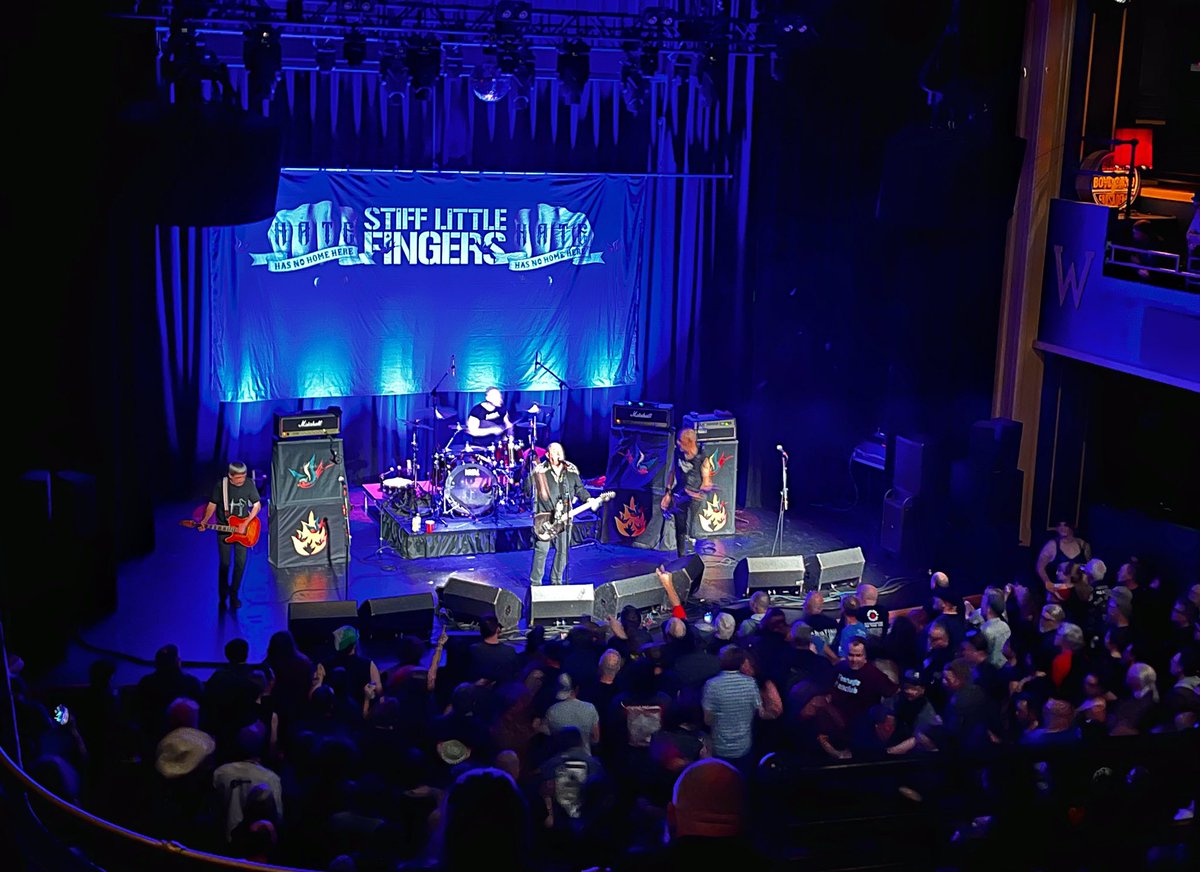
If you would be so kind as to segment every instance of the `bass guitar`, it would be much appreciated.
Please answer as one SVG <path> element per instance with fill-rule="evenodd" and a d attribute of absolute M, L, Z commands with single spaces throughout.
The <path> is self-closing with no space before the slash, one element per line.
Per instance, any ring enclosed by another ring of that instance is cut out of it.
<path fill-rule="evenodd" d="M 606 491 L 595 497 L 591 498 L 569 512 L 556 518 L 553 513 L 543 512 L 535 514 L 533 528 L 535 536 L 542 541 L 549 541 L 553 539 L 566 528 L 574 517 L 586 510 L 594 510 L 604 503 L 615 497 L 615 491 Z"/>
<path fill-rule="evenodd" d="M 249 520 L 241 531 L 232 525 L 224 525 L 212 523 L 205 525 L 205 529 L 229 534 L 224 541 L 231 543 L 243 545 L 247 547 L 254 547 L 259 539 L 261 526 L 260 519 L 256 517 Z M 193 520 L 180 520 L 179 525 L 194 528 L 200 528 L 200 522 Z M 231 516 L 230 520 L 240 522 L 248 520 L 237 516 Z"/>

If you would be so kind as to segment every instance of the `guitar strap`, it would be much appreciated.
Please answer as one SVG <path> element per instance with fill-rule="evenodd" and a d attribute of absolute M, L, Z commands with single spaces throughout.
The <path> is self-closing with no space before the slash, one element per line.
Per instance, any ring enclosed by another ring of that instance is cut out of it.
<path fill-rule="evenodd" d="M 228 490 L 229 481 L 228 477 L 224 477 L 222 481 L 222 486 L 223 504 L 225 516 L 228 518 L 230 513 L 230 508 Z"/>

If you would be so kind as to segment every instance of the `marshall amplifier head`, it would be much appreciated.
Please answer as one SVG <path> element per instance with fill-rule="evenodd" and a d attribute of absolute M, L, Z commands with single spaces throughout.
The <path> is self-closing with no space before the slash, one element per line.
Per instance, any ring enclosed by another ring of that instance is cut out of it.
<path fill-rule="evenodd" d="M 717 410 L 710 413 L 689 412 L 682 418 L 682 428 L 695 428 L 699 442 L 726 440 L 733 440 L 737 438 L 736 419 L 732 412 Z"/>
<path fill-rule="evenodd" d="M 336 406 L 323 411 L 311 410 L 285 414 L 275 413 L 274 418 L 274 436 L 278 439 L 286 439 L 316 436 L 330 436 L 340 434 L 341 409 Z"/>
<path fill-rule="evenodd" d="M 673 426 L 673 405 L 647 402 L 614 403 L 611 414 L 611 427 L 650 430 L 671 430 Z"/>

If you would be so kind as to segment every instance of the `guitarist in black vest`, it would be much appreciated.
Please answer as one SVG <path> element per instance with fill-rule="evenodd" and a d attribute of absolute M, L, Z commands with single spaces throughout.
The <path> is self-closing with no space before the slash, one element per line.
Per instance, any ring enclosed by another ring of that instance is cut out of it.
<path fill-rule="evenodd" d="M 584 486 L 577 467 L 566 459 L 562 445 L 556 442 L 548 445 L 546 460 L 535 464 L 528 478 L 532 492 L 535 515 L 548 512 L 555 521 L 564 517 L 570 512 L 574 500 L 587 501 L 591 496 Z M 551 572 L 551 584 L 562 584 L 567 562 L 571 531 L 569 522 L 551 541 L 545 541 L 534 535 L 534 551 L 530 580 L 533 585 L 542 585 L 549 548 L 554 544 L 555 556 Z"/>
<path fill-rule="evenodd" d="M 218 524 L 231 526 L 239 533 L 247 529 L 261 509 L 261 498 L 254 481 L 249 479 L 246 463 L 232 462 L 228 466 L 227 475 L 215 484 L 212 494 L 197 529 L 203 532 L 216 514 Z M 227 542 L 225 536 L 218 536 L 219 562 L 218 578 L 219 608 L 224 608 L 227 596 L 230 607 L 237 608 L 240 604 L 238 594 L 249 551 L 247 546 L 238 542 Z M 231 581 L 229 578 L 231 561 L 233 570 Z"/>
<path fill-rule="evenodd" d="M 682 557 L 686 554 L 687 538 L 693 534 L 696 516 L 705 499 L 705 494 L 712 491 L 714 471 L 712 462 L 704 453 L 698 442 L 696 429 L 685 428 L 679 431 L 673 466 L 668 475 L 667 490 L 660 502 L 664 514 L 670 513 L 673 517 L 676 534 L 677 556 Z"/>

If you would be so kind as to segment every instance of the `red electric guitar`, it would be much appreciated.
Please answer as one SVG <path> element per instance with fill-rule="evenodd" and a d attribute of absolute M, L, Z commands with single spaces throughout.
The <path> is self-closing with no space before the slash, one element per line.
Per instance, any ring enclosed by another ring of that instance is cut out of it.
<path fill-rule="evenodd" d="M 247 547 L 254 547 L 259 538 L 261 525 L 258 517 L 249 520 L 244 529 L 240 533 L 234 526 L 211 523 L 206 525 L 206 529 L 231 534 L 226 537 L 226 542 L 243 545 Z M 179 525 L 194 528 L 199 528 L 200 524 L 197 520 L 180 520 Z M 230 520 L 240 522 L 247 520 L 237 516 L 231 516 Z"/>

